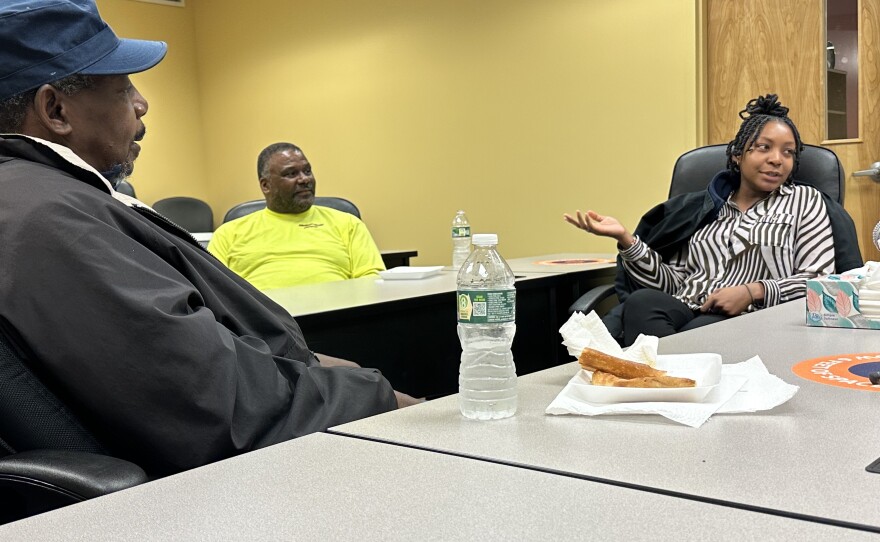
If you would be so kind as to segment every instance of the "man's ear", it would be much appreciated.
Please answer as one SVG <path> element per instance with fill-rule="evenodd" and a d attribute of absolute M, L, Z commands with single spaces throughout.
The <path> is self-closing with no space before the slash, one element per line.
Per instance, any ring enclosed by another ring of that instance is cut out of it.
<path fill-rule="evenodd" d="M 58 89 L 49 84 L 45 84 L 38 88 L 34 100 L 33 107 L 34 120 L 46 130 L 56 135 L 65 136 L 69 135 L 72 131 L 72 127 L 69 121 L 68 114 L 69 97 Z"/>
<path fill-rule="evenodd" d="M 269 181 L 267 178 L 260 178 L 259 182 L 261 190 L 264 195 L 269 193 L 270 192 Z"/>

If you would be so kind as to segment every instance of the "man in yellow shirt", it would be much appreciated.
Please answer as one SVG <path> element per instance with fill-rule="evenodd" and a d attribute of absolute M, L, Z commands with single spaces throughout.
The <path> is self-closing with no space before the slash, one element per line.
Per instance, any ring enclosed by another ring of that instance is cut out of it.
<path fill-rule="evenodd" d="M 227 223 L 216 230 L 207 249 L 232 270 L 261 290 L 266 290 L 304 284 L 334 281 L 376 275 L 385 267 L 375 243 L 363 222 L 351 214 L 314 204 L 316 183 L 311 166 L 301 149 L 290 143 L 274 143 L 260 153 L 257 166 L 260 186 L 267 203 L 267 208 Z"/>

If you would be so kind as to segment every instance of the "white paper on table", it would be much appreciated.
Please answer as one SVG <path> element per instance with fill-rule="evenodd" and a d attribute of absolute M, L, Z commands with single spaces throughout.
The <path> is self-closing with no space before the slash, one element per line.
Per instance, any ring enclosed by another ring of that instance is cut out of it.
<path fill-rule="evenodd" d="M 790 400 L 800 388 L 795 385 L 789 384 L 769 372 L 758 355 L 741 363 L 725 365 L 722 366 L 722 374 L 728 374 L 748 378 L 746 385 L 717 411 L 717 413 L 738 413 L 753 412 L 772 409 Z"/>
<path fill-rule="evenodd" d="M 634 343 L 624 351 L 612 336 L 596 313 L 592 311 L 588 314 L 575 312 L 559 330 L 563 338 L 562 344 L 566 346 L 570 355 L 577 359 L 580 355 L 584 348 L 588 347 L 616 357 L 631 361 L 645 363 L 653 367 L 656 359 L 659 339 L 653 336 L 639 335 Z"/>
<path fill-rule="evenodd" d="M 548 414 L 572 414 L 593 416 L 603 414 L 658 414 L 674 421 L 693 427 L 699 427 L 714 413 L 732 413 L 753 412 L 771 409 L 791 399 L 799 388 L 783 381 L 768 372 L 760 357 L 756 356 L 740 363 L 722 365 L 720 381 L 701 401 L 681 402 L 670 402 L 664 401 L 599 403 L 584 400 L 585 371 L 579 370 L 544 412 Z M 595 312 L 586 315 L 575 312 L 560 329 L 564 344 L 572 356 L 577 358 L 586 346 L 614 356 L 629 360 L 655 365 L 657 357 L 658 338 L 640 335 L 635 343 L 625 351 L 616 342 Z"/>
<path fill-rule="evenodd" d="M 573 382 L 569 382 L 562 391 L 544 411 L 548 414 L 573 414 L 591 416 L 606 414 L 658 414 L 676 422 L 693 427 L 699 427 L 740 389 L 748 380 L 744 377 L 722 375 L 721 381 L 699 402 L 637 402 L 615 403 L 588 403 L 577 398 Z M 578 374 L 572 380 L 581 378 Z"/>
<path fill-rule="evenodd" d="M 699 427 L 714 413 L 731 413 L 753 412 L 771 409 L 791 399 L 799 388 L 786 383 L 768 372 L 761 359 L 757 356 L 744 362 L 722 365 L 721 382 L 700 402 L 662 402 L 590 403 L 581 400 L 574 388 L 577 379 L 583 378 L 578 373 L 546 409 L 547 414 L 571 414 L 592 416 L 604 414 L 656 414 L 691 427 Z"/>

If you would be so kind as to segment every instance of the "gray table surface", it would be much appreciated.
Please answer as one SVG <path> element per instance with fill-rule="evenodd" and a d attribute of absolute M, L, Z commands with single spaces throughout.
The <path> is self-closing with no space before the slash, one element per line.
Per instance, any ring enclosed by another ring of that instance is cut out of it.
<path fill-rule="evenodd" d="M 416 280 L 386 280 L 375 277 L 370 277 L 268 290 L 264 293 L 295 317 L 368 305 L 385 303 L 456 291 L 456 273 L 446 266 L 438 275 Z M 551 254 L 510 260 L 512 270 L 524 280 L 541 277 L 548 274 L 563 274 L 606 269 L 616 264 L 606 262 L 571 265 L 540 265 L 533 262 L 569 258 L 594 259 L 609 258 L 609 254 L 577 253 Z"/>
<path fill-rule="evenodd" d="M 268 290 L 264 293 L 287 310 L 294 317 L 364 306 L 399 301 L 456 291 L 456 274 L 449 270 L 444 269 L 437 274 L 426 278 L 411 280 L 386 280 L 381 278 L 369 277 Z M 544 277 L 539 273 L 524 273 L 520 281 Z"/>
<path fill-rule="evenodd" d="M 419 280 L 386 280 L 375 277 L 369 277 L 267 290 L 265 294 L 287 310 L 294 317 L 361 306 L 384 303 L 413 298 L 450 292 L 454 291 L 456 287 L 455 274 L 445 270 L 436 275 Z"/>
<path fill-rule="evenodd" d="M 567 273 L 602 269 L 616 266 L 616 254 L 602 253 L 555 253 L 536 256 L 508 259 L 507 263 L 515 273 Z M 578 260 L 596 260 L 595 262 L 583 263 L 570 263 Z M 565 263 L 553 263 L 551 262 L 567 262 Z"/>
<path fill-rule="evenodd" d="M 802 360 L 833 354 L 880 351 L 880 334 L 875 331 L 805 327 L 804 301 L 798 301 L 660 340 L 660 353 L 719 352 L 725 363 L 737 363 L 759 354 L 770 372 L 801 389 L 790 401 L 772 410 L 749 414 L 715 415 L 699 428 L 690 428 L 653 415 L 592 417 L 544 415 L 544 410 L 579 368 L 574 362 L 519 378 L 519 411 L 513 418 L 490 422 L 467 421 L 458 414 L 457 395 L 334 428 L 330 431 L 353 435 L 631 485 L 636 487 L 785 513 L 880 528 L 880 474 L 866 473 L 865 466 L 880 456 L 880 434 L 876 422 L 880 408 L 880 393 L 839 388 L 803 380 L 792 373 L 791 366 Z"/>
<path fill-rule="evenodd" d="M 316 434 L 1 527 L 0 540 L 139 540 L 143 541 L 262 540 L 726 540 L 868 540 L 869 533 L 665 496 L 470 459 L 325 434 Z"/>

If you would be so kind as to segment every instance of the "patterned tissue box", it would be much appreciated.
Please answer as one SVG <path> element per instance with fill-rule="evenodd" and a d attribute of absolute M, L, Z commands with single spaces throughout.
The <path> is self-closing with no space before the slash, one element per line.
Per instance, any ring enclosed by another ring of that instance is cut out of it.
<path fill-rule="evenodd" d="M 860 275 L 830 275 L 808 280 L 806 286 L 806 322 L 809 326 L 872 329 L 880 329 L 880 320 L 866 317 L 860 310 L 860 300 L 859 289 L 864 277 Z"/>

